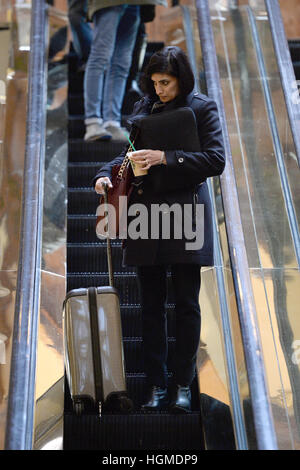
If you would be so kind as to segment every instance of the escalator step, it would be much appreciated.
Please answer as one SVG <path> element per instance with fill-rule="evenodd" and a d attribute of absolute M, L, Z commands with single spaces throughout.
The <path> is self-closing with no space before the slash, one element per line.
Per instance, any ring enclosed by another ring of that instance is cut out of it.
<path fill-rule="evenodd" d="M 98 244 L 81 244 L 68 245 L 68 273 L 77 272 L 107 272 L 107 250 L 106 243 L 99 240 Z M 132 267 L 122 267 L 122 261 L 123 255 L 120 241 L 115 243 L 112 252 L 112 260 L 113 268 L 115 273 L 123 273 L 131 272 L 135 269 Z"/>
<path fill-rule="evenodd" d="M 74 91 L 68 98 L 68 109 L 69 115 L 75 116 L 84 115 L 84 102 L 83 95 L 80 93 L 82 86 L 78 80 L 77 85 L 73 87 Z M 139 99 L 139 96 L 136 92 L 131 94 L 127 94 L 123 104 L 124 114 L 131 114 L 133 107 L 134 103 Z M 124 107 L 124 106 L 127 101 L 128 105 Z"/>
<path fill-rule="evenodd" d="M 69 94 L 68 99 L 68 110 L 69 114 L 74 115 L 84 114 L 84 102 L 83 95 L 78 93 L 76 94 Z"/>
<path fill-rule="evenodd" d="M 292 60 L 292 62 L 295 62 L 300 61 L 300 40 L 289 40 L 288 43 Z"/>
<path fill-rule="evenodd" d="M 143 373 L 144 369 L 142 349 L 142 338 L 124 338 L 123 344 L 125 365 L 127 373 Z M 168 350 L 169 352 L 167 364 L 168 370 L 173 370 L 172 357 L 174 357 L 175 346 L 175 342 L 174 338 L 168 338 Z"/>
<path fill-rule="evenodd" d="M 122 329 L 122 337 L 141 337 L 142 333 L 141 313 L 140 304 L 135 306 L 121 306 L 120 309 L 121 313 Z"/>
<path fill-rule="evenodd" d="M 69 139 L 68 143 L 69 157 L 69 162 L 106 162 L 110 161 L 114 158 L 120 154 L 125 147 L 124 143 L 116 141 L 91 141 L 87 142 L 81 139 Z"/>
<path fill-rule="evenodd" d="M 99 242 L 99 239 L 96 235 L 95 229 L 96 225 L 96 216 L 69 216 L 67 220 L 67 239 L 68 243 L 94 243 Z"/>
<path fill-rule="evenodd" d="M 69 74 L 69 81 L 68 92 L 71 96 L 81 94 L 83 94 L 84 70 L 80 70 Z"/>
<path fill-rule="evenodd" d="M 93 183 L 93 179 L 97 173 L 101 168 L 104 164 L 101 162 L 85 162 L 79 163 L 69 164 L 68 169 L 68 186 L 76 188 L 77 187 L 92 187 Z"/>
<path fill-rule="evenodd" d="M 112 240 L 112 248 L 114 276 L 114 284 L 119 294 L 127 387 L 129 396 L 134 400 L 135 412 L 129 415 L 103 414 L 100 418 L 91 411 L 78 418 L 72 411 L 72 404 L 67 385 L 65 391 L 64 436 L 64 450 L 129 450 L 133 449 L 174 450 L 199 450 L 204 448 L 199 409 L 199 391 L 196 376 L 192 386 L 192 413 L 185 415 L 170 414 L 166 411 L 159 413 L 139 413 L 140 405 L 144 401 L 147 382 L 143 363 L 142 316 L 136 275 L 133 268 L 122 268 L 122 252 L 120 240 Z M 69 114 L 68 131 L 69 135 L 68 146 L 68 208 L 67 231 L 67 291 L 78 288 L 109 285 L 107 270 L 107 258 L 106 241 L 98 239 L 95 232 L 96 220 L 96 212 L 100 199 L 92 186 L 94 176 L 103 165 L 119 155 L 128 146 L 122 142 L 104 141 L 85 142 L 83 138 L 85 131 L 84 121 L 83 90 L 84 73 L 76 71 L 78 58 L 73 54 L 70 58 L 68 108 Z M 168 273 L 168 292 L 166 302 L 166 308 L 168 332 L 168 378 L 172 381 L 176 338 L 176 316 L 174 304 L 174 296 L 170 273 Z M 127 116 L 122 116 L 122 125 L 128 129 Z M 159 45 L 153 44 L 155 50 Z"/>
<path fill-rule="evenodd" d="M 145 373 L 126 373 L 126 379 L 127 391 L 128 395 L 132 400 L 134 405 L 134 409 L 137 413 L 139 411 L 141 406 L 145 399 L 147 388 L 147 379 Z M 191 386 L 191 411 L 199 411 L 199 397 L 197 384 L 197 380 L 195 378 Z M 65 411 L 69 413 L 73 412 L 73 408 L 72 401 L 70 396 L 68 384 L 66 382 L 67 399 L 65 403 Z M 168 384 L 171 385 L 173 375 L 170 370 L 168 373 Z"/>
<path fill-rule="evenodd" d="M 75 139 L 75 138 L 79 139 L 83 139 L 85 131 L 84 120 L 82 115 L 74 115 L 69 117 L 68 126 L 68 131 L 69 139 Z"/>
<path fill-rule="evenodd" d="M 300 80 L 300 61 L 296 61 L 298 62 L 293 62 L 293 65 L 295 73 L 296 80 Z"/>
<path fill-rule="evenodd" d="M 86 188 L 77 188 L 75 189 L 73 188 L 68 190 L 68 215 L 96 215 L 97 208 L 99 204 L 100 198 L 98 194 L 91 187 L 90 189 Z"/>
<path fill-rule="evenodd" d="M 69 80 L 71 79 L 69 78 L 76 76 L 76 73 L 78 65 L 78 58 L 76 54 L 72 42 L 70 45 L 70 50 L 68 54 L 68 64 Z"/>
<path fill-rule="evenodd" d="M 73 215 L 68 217 L 67 226 L 67 237 L 68 243 L 72 248 L 72 244 L 82 244 L 84 246 L 88 244 L 104 243 L 102 239 L 97 237 L 95 229 L 96 227 L 96 222 L 97 218 L 96 215 Z M 121 246 L 121 241 L 119 240 L 111 240 L 113 246 Z M 93 212 L 96 212 L 96 206 L 99 201 L 93 201 Z M 89 207 L 82 209 L 89 212 Z"/>
<path fill-rule="evenodd" d="M 142 337 L 142 325 L 141 310 L 140 305 L 133 305 L 129 306 L 120 306 L 121 313 L 122 325 L 122 331 L 123 337 Z M 167 305 L 166 308 L 167 322 L 168 332 L 168 336 L 175 337 L 176 332 L 175 315 L 175 309 L 173 305 Z"/>
<path fill-rule="evenodd" d="M 74 92 L 68 96 L 68 111 L 70 115 L 84 115 L 84 102 L 83 95 L 80 93 L 82 85 L 77 81 L 77 85 L 73 87 Z M 141 98 L 141 96 L 133 90 L 132 91 L 128 90 L 123 102 L 122 109 L 122 114 L 131 114 L 133 109 L 134 104 L 137 100 Z"/>
<path fill-rule="evenodd" d="M 64 450 L 73 450 L 76 442 L 76 450 L 133 450 L 137 449 L 166 450 L 199 450 L 204 447 L 201 433 L 200 416 L 197 412 L 185 415 L 174 415 L 161 413 L 153 415 L 148 414 L 116 415 L 103 415 L 100 420 L 99 417 L 94 415 L 88 415 L 77 417 L 72 414 L 66 414 L 64 418 Z"/>
<path fill-rule="evenodd" d="M 128 394 L 133 401 L 134 405 L 136 411 L 140 410 L 140 407 L 144 400 L 147 388 L 147 381 L 145 373 L 137 373 L 131 374 L 127 372 L 126 377 L 127 390 Z M 191 385 L 191 410 L 196 412 L 199 408 L 199 397 L 197 384 L 197 380 L 195 378 Z M 173 374 L 169 370 L 168 375 L 168 384 L 171 385 L 172 381 Z"/>
<path fill-rule="evenodd" d="M 137 286 L 136 274 L 128 273 L 126 276 L 122 275 L 114 275 L 114 282 L 115 286 L 118 291 L 121 305 L 135 305 L 139 304 L 138 284 Z M 67 273 L 67 291 L 74 289 L 98 286 L 108 286 L 109 284 L 108 274 L 73 273 L 71 274 Z M 168 276 L 168 285 L 167 304 L 174 304 L 174 298 L 172 285 L 170 276 Z"/>

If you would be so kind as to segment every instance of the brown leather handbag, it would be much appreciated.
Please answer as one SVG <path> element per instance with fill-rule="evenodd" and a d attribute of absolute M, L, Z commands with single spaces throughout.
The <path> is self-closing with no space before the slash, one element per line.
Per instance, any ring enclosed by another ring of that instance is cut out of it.
<path fill-rule="evenodd" d="M 100 238 L 118 238 L 123 230 L 124 234 L 127 228 L 124 226 L 126 218 L 124 220 L 124 212 L 127 211 L 127 202 L 132 190 L 132 182 L 134 177 L 128 154 L 130 152 L 134 150 L 133 143 L 129 147 L 121 165 L 115 165 L 112 167 L 111 182 L 113 186 L 112 188 L 108 190 L 107 201 L 109 206 L 108 215 L 106 212 L 104 206 L 104 198 L 101 194 L 100 203 L 97 210 L 96 231 L 96 235 Z M 125 197 L 121 198 L 121 196 L 127 196 Z"/>

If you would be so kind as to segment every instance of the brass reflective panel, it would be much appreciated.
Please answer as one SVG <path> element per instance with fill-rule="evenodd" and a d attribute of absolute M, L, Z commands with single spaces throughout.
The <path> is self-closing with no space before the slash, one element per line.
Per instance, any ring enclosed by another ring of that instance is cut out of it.
<path fill-rule="evenodd" d="M 257 305 L 259 305 L 259 323 L 262 342 L 272 408 L 278 441 L 281 449 L 300 449 L 299 419 L 300 401 L 300 367 L 300 328 L 298 303 L 300 284 L 299 271 L 295 269 L 263 269 L 261 270 L 251 270 L 251 276 Z"/>
<path fill-rule="evenodd" d="M 62 317 L 62 310 L 66 289 L 66 215 L 67 181 L 67 63 L 65 56 L 68 52 L 69 44 L 68 24 L 66 15 L 50 7 L 48 14 L 49 24 L 49 46 L 51 50 L 51 56 L 48 60 L 48 82 L 44 186 L 42 250 L 40 313 L 39 334 L 37 352 L 35 432 L 33 448 L 38 449 L 55 450 L 62 449 L 63 429 L 64 383 L 64 363 Z"/>
<path fill-rule="evenodd" d="M 1 36 L 0 83 L 0 312 L 0 448 L 4 448 L 7 404 L 9 388 L 10 363 L 19 252 L 22 188 L 26 131 L 26 113 L 28 78 L 27 72 L 30 50 L 31 3 L 26 1 L 22 3 L 16 2 L 2 2 L 0 12 Z M 65 292 L 65 200 L 67 148 L 66 143 L 66 108 L 67 76 L 66 65 L 58 62 L 65 52 L 59 50 L 53 60 L 58 60 L 57 64 L 52 64 L 48 79 L 47 128 L 43 238 L 43 246 L 40 305 L 40 320 L 36 388 L 37 408 L 36 417 L 36 449 L 39 445 L 50 449 L 52 444 L 47 443 L 47 435 L 51 441 L 54 431 L 57 438 L 60 433 L 60 446 L 62 438 L 63 388 L 61 378 L 64 374 L 62 336 L 62 304 Z M 50 37 L 59 29 L 66 26 L 66 17 L 51 10 L 49 14 L 50 30 Z M 48 393 L 53 397 L 53 384 L 59 384 L 55 386 L 57 401 L 54 407 L 49 406 Z M 58 439 L 53 444 L 53 448 L 57 447 Z M 60 385 L 62 393 L 56 393 Z M 68 46 L 66 33 L 66 51 Z M 47 404 L 43 412 L 43 404 Z"/>
<path fill-rule="evenodd" d="M 197 366 L 200 391 L 200 398 L 203 428 L 206 449 L 210 450 L 223 449 L 235 449 L 236 445 L 236 441 L 233 431 L 232 406 L 230 392 L 230 385 L 227 372 L 226 356 L 224 351 L 223 330 L 220 309 L 218 289 L 218 285 L 216 277 L 216 268 L 202 268 L 201 273 L 201 288 L 199 301 L 201 308 L 201 339 L 197 359 Z"/>
<path fill-rule="evenodd" d="M 214 35 L 229 133 L 248 259 L 257 312 L 276 435 L 280 449 L 299 449 L 300 380 L 299 375 L 300 326 L 298 300 L 300 277 L 282 183 L 278 162 L 279 152 L 272 134 L 269 111 L 267 106 L 264 83 L 269 87 L 275 120 L 272 124 L 278 133 L 283 157 L 283 170 L 286 175 L 297 222 L 299 221 L 299 170 L 296 163 L 293 143 L 268 21 L 265 10 L 264 2 L 251 2 L 252 10 L 242 7 L 233 10 L 216 8 L 216 2 L 210 2 Z M 257 32 L 266 72 L 266 80 L 262 79 L 257 47 L 253 38 L 254 25 Z M 250 20 L 253 13 L 254 24 Z"/>
<path fill-rule="evenodd" d="M 34 450 L 62 450 L 63 442 L 62 425 L 63 427 L 63 418 L 62 409 L 64 401 L 64 376 L 55 383 L 42 395 L 38 399 L 36 403 L 35 416 L 35 441 L 33 447 Z"/>
<path fill-rule="evenodd" d="M 0 15 L 0 42 L 1 46 L 0 63 L 0 313 L 0 450 L 4 447 L 7 405 L 9 390 L 10 367 L 17 275 L 19 253 L 22 187 L 23 175 L 26 127 L 26 111 L 28 78 L 27 74 L 28 60 L 28 32 L 30 28 L 30 11 L 26 2 L 15 7 L 15 2 L 1 2 Z"/>

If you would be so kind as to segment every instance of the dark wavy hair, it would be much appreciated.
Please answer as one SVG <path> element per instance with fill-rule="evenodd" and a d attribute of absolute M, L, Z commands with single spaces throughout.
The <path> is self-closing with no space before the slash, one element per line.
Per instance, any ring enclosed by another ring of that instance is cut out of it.
<path fill-rule="evenodd" d="M 151 76 L 155 73 L 165 73 L 177 78 L 179 82 L 180 96 L 184 97 L 193 91 L 195 82 L 193 73 L 188 58 L 183 50 L 176 46 L 168 46 L 153 54 L 148 64 L 145 69 L 140 81 L 140 86 L 142 91 L 153 100 L 157 98 L 154 87 L 153 81 L 151 80 Z"/>

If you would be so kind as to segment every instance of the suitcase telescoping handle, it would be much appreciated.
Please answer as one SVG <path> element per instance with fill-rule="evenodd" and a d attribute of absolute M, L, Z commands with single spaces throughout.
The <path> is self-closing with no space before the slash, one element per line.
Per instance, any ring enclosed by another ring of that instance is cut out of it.
<path fill-rule="evenodd" d="M 108 207 L 108 185 L 105 181 L 104 183 L 102 183 L 104 190 L 104 199 L 105 209 L 107 220 L 107 225 L 108 229 L 107 234 L 107 260 L 108 264 L 109 282 L 110 287 L 114 287 L 113 269 L 112 264 L 111 246 L 111 242 L 109 234 L 109 225 L 108 218 L 109 214 Z"/>

